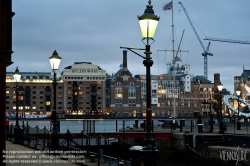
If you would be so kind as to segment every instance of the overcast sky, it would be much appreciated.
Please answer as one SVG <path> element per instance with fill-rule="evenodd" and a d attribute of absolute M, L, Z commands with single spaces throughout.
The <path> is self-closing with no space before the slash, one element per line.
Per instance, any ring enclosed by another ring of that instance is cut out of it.
<path fill-rule="evenodd" d="M 12 58 L 13 64 L 7 68 L 7 71 L 14 71 L 17 65 L 21 72 L 51 72 L 49 58 L 55 49 L 62 58 L 59 73 L 64 68 L 71 65 L 75 62 L 91 62 L 99 66 L 109 74 L 115 73 L 122 62 L 122 50 L 120 46 L 143 48 L 146 46 L 141 42 L 141 35 L 137 15 L 142 15 L 149 0 L 98 0 L 94 1 L 78 0 L 12 0 L 13 12 L 15 12 L 13 19 L 13 51 Z M 250 23 L 249 18 L 250 12 L 249 8 L 250 4 L 250 0 L 181 0 L 184 6 L 192 19 L 194 25 L 205 47 L 207 47 L 208 41 L 203 40 L 204 36 L 215 37 L 229 39 L 250 40 Z M 218 42 L 214 41 L 210 47 L 210 51 L 214 56 L 208 56 L 208 80 L 214 81 L 213 77 L 214 73 L 220 73 L 221 81 L 228 90 L 233 91 L 234 77 L 241 75 L 243 68 L 250 69 L 249 63 L 250 45 Z M 190 51 L 179 54 L 182 59 L 183 64 L 190 64 L 191 73 L 195 75 L 204 75 L 204 58 L 201 54 L 203 50 L 185 14 L 177 0 L 174 0 L 174 6 L 175 48 L 177 50 L 183 30 L 185 29 L 184 35 L 181 45 L 181 50 Z M 163 11 L 163 6 L 171 0 L 152 0 L 152 4 L 156 15 L 160 16 L 160 20 L 158 26 L 155 36 L 155 41 L 151 46 L 152 56 L 154 63 L 151 69 L 151 73 L 156 75 L 166 73 L 166 63 L 172 61 L 172 53 L 157 50 L 168 50 L 172 49 L 171 35 L 172 17 L 172 10 Z M 143 59 L 132 52 L 128 52 L 128 67 L 133 75 L 140 74 L 145 74 L 145 68 L 142 63 Z M 144 51 L 138 51 L 142 56 Z"/>

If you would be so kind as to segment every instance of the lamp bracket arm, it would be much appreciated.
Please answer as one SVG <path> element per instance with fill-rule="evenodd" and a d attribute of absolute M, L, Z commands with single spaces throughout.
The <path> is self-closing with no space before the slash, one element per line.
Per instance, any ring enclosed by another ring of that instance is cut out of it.
<path fill-rule="evenodd" d="M 145 57 L 134 51 L 133 50 L 146 50 L 146 49 L 141 49 L 141 48 L 119 47 L 124 49 L 126 49 L 130 51 L 143 58 L 143 59 L 147 59 Z M 132 49 L 134 49 L 132 50 Z"/>

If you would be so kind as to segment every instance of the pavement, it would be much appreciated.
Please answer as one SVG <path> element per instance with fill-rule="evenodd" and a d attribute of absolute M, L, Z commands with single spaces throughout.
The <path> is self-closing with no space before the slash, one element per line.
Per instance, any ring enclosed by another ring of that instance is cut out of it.
<path fill-rule="evenodd" d="M 17 144 L 13 144 L 13 142 L 7 141 L 6 142 L 6 154 L 5 152 L 6 158 L 6 166 L 35 166 L 45 164 L 49 166 L 77 166 L 77 164 L 72 163 L 71 164 L 69 160 L 64 160 L 59 157 L 61 156 L 57 156 L 49 155 L 50 154 L 45 152 L 47 151 L 41 151 L 33 149 L 30 148 L 23 145 Z"/>

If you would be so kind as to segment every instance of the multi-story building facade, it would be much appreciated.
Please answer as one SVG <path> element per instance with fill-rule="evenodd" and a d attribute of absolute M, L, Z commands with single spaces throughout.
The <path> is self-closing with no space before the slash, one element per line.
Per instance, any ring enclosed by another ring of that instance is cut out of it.
<path fill-rule="evenodd" d="M 239 90 L 241 91 L 240 98 L 241 98 L 248 102 L 249 104 L 250 102 L 250 87 L 249 89 L 250 85 L 250 70 L 248 70 L 243 67 L 243 71 L 241 75 L 239 76 L 235 76 L 234 79 L 234 93 L 233 93 L 236 97 L 236 91 Z M 241 107 L 241 104 L 240 106 L 240 111 L 249 111 L 247 107 Z M 234 106 L 237 110 L 238 106 L 238 103 L 236 100 L 232 103 L 234 103 Z"/>
<path fill-rule="evenodd" d="M 64 111 L 68 117 L 82 117 L 85 115 L 108 115 L 113 118 L 118 117 L 133 117 L 140 118 L 146 116 L 146 75 L 132 75 L 128 68 L 127 61 L 127 51 L 123 50 L 123 62 L 120 66 L 120 68 L 115 74 L 109 75 L 102 69 L 98 66 L 89 62 L 76 62 L 72 65 L 64 68 L 57 86 L 57 96 L 56 110 L 60 110 Z M 213 83 L 202 76 L 194 76 L 190 75 L 190 66 L 182 63 L 180 58 L 176 57 L 174 63 L 167 63 L 167 74 L 157 75 L 151 75 L 151 91 L 152 117 L 168 117 L 176 115 L 176 117 L 192 117 L 198 114 L 210 114 L 209 100 L 214 97 L 214 91 L 220 81 L 219 74 L 215 74 Z M 51 73 L 37 72 L 21 72 L 22 76 L 19 86 L 20 95 L 19 98 L 19 110 L 23 110 L 27 113 L 33 111 L 52 111 L 54 106 L 53 99 L 53 87 L 51 77 Z M 15 89 L 11 88 L 16 85 L 13 78 L 13 73 L 9 72 L 6 76 L 6 112 L 15 112 Z"/>
<path fill-rule="evenodd" d="M 64 99 L 63 104 L 64 110 L 66 111 L 66 115 L 101 115 L 105 114 L 106 106 L 106 71 L 100 68 L 100 67 L 89 62 L 76 62 L 72 65 L 64 68 L 64 69 L 61 73 L 61 78 L 63 82 L 63 90 L 64 94 L 63 99 Z"/>
<path fill-rule="evenodd" d="M 117 73 L 111 76 L 110 85 L 110 102 L 111 116 L 114 117 L 141 117 L 142 113 L 141 112 L 141 100 L 140 95 L 141 97 L 140 88 L 140 83 L 139 79 L 136 78 L 132 76 L 132 75 L 128 69 L 127 64 L 127 52 L 125 49 L 123 52 L 123 64 L 120 65 L 120 69 L 117 72 Z"/>
<path fill-rule="evenodd" d="M 30 115 L 46 114 L 50 114 L 53 109 L 54 104 L 53 101 L 53 87 L 51 77 L 51 72 L 20 72 L 21 76 L 20 82 L 18 84 L 18 106 L 19 114 L 23 117 Z M 16 83 L 13 77 L 14 72 L 7 72 L 6 75 L 6 114 L 15 114 L 16 108 L 16 96 L 15 92 Z M 59 79 L 57 89 L 57 106 L 56 110 L 63 110 L 63 82 Z"/>

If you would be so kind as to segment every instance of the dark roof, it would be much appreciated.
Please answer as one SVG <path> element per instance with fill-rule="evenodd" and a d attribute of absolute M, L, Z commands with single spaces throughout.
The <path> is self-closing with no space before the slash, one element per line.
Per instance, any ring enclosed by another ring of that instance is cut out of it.
<path fill-rule="evenodd" d="M 74 64 L 93 64 L 90 62 L 74 62 Z M 71 69 L 73 67 L 71 66 L 67 66 L 69 67 L 65 67 L 65 69 Z M 98 69 L 101 70 L 103 70 L 99 67 L 98 65 Z"/>
<path fill-rule="evenodd" d="M 84 63 L 89 64 L 93 64 L 90 62 L 74 62 L 74 64 L 82 64 Z"/>
<path fill-rule="evenodd" d="M 200 81 L 200 83 L 211 83 L 211 81 L 207 79 L 203 76 L 200 76 L 198 75 L 194 77 L 193 80 L 196 81 Z"/>
<path fill-rule="evenodd" d="M 250 76 L 250 70 L 243 70 L 242 74 L 241 75 L 242 77 L 246 77 Z"/>
<path fill-rule="evenodd" d="M 181 58 L 177 56 L 175 56 L 174 60 L 175 58 L 175 63 L 177 61 L 181 61 Z"/>

